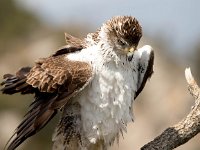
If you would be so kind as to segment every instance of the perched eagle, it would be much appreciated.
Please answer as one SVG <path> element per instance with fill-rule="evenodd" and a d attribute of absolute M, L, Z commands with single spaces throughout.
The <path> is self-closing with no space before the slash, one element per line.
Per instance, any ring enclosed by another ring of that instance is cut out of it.
<path fill-rule="evenodd" d="M 147 45 L 137 50 L 138 44 L 142 35 L 142 29 L 136 18 L 129 16 L 117 16 L 112 18 L 102 25 L 96 32 L 88 34 L 86 38 L 82 40 L 67 34 L 66 35 L 67 45 L 60 49 L 48 58 L 44 58 L 35 63 L 34 67 L 25 67 L 19 70 L 15 75 L 9 74 L 4 74 L 4 81 L 0 84 L 4 87 L 0 90 L 5 94 L 12 94 L 16 93 L 27 94 L 34 94 L 34 100 L 29 107 L 29 111 L 25 115 L 23 120 L 16 129 L 14 134 L 8 144 L 7 149 L 12 150 L 16 148 L 29 137 L 35 134 L 39 131 L 56 115 L 59 109 L 62 113 L 61 118 L 53 136 L 53 149 L 58 150 L 91 150 L 98 149 L 106 150 L 113 142 L 119 138 L 119 134 L 126 130 L 127 123 L 133 121 L 132 103 L 140 93 L 144 87 L 147 80 L 152 75 L 153 71 L 154 53 L 151 47 Z"/>

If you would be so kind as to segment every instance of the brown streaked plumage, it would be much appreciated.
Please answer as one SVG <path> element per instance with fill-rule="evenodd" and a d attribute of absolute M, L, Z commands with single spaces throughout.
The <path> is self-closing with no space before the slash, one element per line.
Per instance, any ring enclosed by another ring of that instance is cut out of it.
<path fill-rule="evenodd" d="M 8 74 L 4 76 L 5 81 L 0 84 L 5 86 L 1 91 L 6 94 L 13 94 L 19 92 L 23 94 L 35 93 L 35 100 L 30 106 L 29 110 L 24 119 L 18 127 L 15 132 L 16 136 L 13 141 L 9 144 L 8 150 L 12 150 L 14 149 L 25 140 L 37 132 L 46 125 L 57 112 L 57 110 L 65 105 L 70 98 L 80 91 L 83 87 L 87 85 L 92 75 L 91 68 L 88 64 L 84 62 L 80 62 L 72 61 L 64 59 L 65 54 L 69 53 L 69 51 L 77 51 L 81 48 L 70 47 L 65 49 L 65 53 L 59 54 L 58 55 L 59 51 L 52 56 L 48 58 L 41 59 L 40 61 L 36 62 L 36 65 L 32 68 L 28 67 L 20 69 L 16 74 L 16 76 Z"/>
<path fill-rule="evenodd" d="M 107 22 L 106 23 L 107 28 L 111 34 L 110 36 L 113 36 L 120 40 L 122 39 L 126 41 L 128 44 L 132 45 L 137 44 L 142 36 L 142 28 L 139 23 L 136 19 L 130 16 L 118 16 L 113 18 Z"/>
<path fill-rule="evenodd" d="M 80 47 L 85 48 L 86 46 L 86 42 L 83 40 L 75 37 L 67 33 L 65 33 L 65 37 L 66 43 L 68 47 Z"/>
<path fill-rule="evenodd" d="M 2 90 L 1 88 L 2 93 L 7 94 L 13 94 L 19 92 L 22 94 L 29 94 L 34 93 L 34 91 L 32 87 L 33 86 L 28 85 L 26 82 L 26 75 L 30 72 L 31 68 L 32 67 L 24 67 L 20 69 L 16 74 L 16 75 L 9 74 L 5 74 L 3 77 L 4 81 L 0 84 L 5 87 Z"/>
<path fill-rule="evenodd" d="M 142 29 L 137 20 L 130 16 L 117 16 L 108 21 L 94 33 L 89 33 L 85 39 L 80 39 L 72 36 L 66 33 L 65 35 L 66 45 L 57 50 L 54 54 L 47 58 L 40 59 L 33 67 L 25 67 L 21 69 L 14 75 L 8 74 L 4 75 L 4 81 L 0 84 L 4 86 L 1 90 L 4 94 L 13 94 L 17 93 L 26 94 L 34 94 L 35 98 L 29 107 L 29 110 L 20 124 L 17 128 L 7 148 L 8 150 L 12 150 L 18 147 L 22 142 L 42 129 L 56 114 L 58 109 L 62 111 L 62 116 L 53 139 L 54 143 L 53 149 L 67 149 L 71 150 L 78 149 L 90 150 L 97 149 L 106 150 L 114 141 L 125 128 L 132 115 L 132 106 L 129 106 L 132 102 L 140 93 L 144 87 L 147 80 L 153 72 L 153 66 L 154 56 L 153 51 L 150 47 L 139 50 L 136 49 L 142 34 Z M 108 99 L 101 99 L 105 94 Z M 111 125 L 106 125 L 108 121 Z M 122 87 L 127 89 L 123 91 Z"/>
<path fill-rule="evenodd" d="M 52 93 L 57 92 L 70 91 L 70 89 L 74 89 L 72 90 L 78 89 L 84 85 L 88 80 L 91 76 L 91 68 L 88 64 L 84 62 L 72 61 L 65 59 L 63 55 L 56 55 L 56 57 L 51 57 L 43 59 L 42 60 L 37 62 L 36 64 L 37 65 L 32 68 L 27 76 L 27 80 L 26 82 L 30 85 L 35 88 L 38 88 L 40 92 L 45 92 Z M 69 92 L 72 93 L 74 92 Z"/>

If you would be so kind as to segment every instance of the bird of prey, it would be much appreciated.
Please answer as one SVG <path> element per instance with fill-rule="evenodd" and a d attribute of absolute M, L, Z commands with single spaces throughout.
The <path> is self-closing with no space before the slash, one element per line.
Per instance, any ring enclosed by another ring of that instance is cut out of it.
<path fill-rule="evenodd" d="M 58 150 L 106 150 L 115 141 L 119 140 L 119 135 L 126 131 L 127 123 L 133 121 L 133 111 L 132 103 L 143 89 L 148 78 L 150 78 L 153 72 L 154 52 L 150 45 L 146 45 L 141 48 L 137 49 L 138 44 L 142 35 L 142 29 L 138 21 L 133 16 L 115 16 L 103 24 L 96 32 L 88 34 L 85 39 L 79 39 L 68 34 L 65 35 L 67 44 L 49 57 L 37 61 L 33 67 L 22 67 L 15 75 L 9 74 L 4 74 L 4 81 L 0 84 L 4 87 L 0 90 L 5 94 L 13 94 L 17 93 L 34 95 L 34 100 L 31 104 L 23 120 L 16 129 L 7 147 L 8 150 L 12 150 L 16 148 L 28 138 L 35 134 L 39 131 L 56 115 L 58 111 L 61 111 L 61 118 L 53 136 L 53 149 Z"/>

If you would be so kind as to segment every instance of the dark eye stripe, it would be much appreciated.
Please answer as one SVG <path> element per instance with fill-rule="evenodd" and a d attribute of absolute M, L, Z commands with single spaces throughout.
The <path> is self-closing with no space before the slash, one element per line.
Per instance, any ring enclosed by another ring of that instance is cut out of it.
<path fill-rule="evenodd" d="M 122 46 L 126 45 L 126 43 L 119 39 L 118 38 L 118 43 Z"/>

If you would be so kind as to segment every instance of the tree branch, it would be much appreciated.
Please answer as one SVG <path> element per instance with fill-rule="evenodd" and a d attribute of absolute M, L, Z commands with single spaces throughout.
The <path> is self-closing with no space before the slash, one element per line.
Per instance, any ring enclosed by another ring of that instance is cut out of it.
<path fill-rule="evenodd" d="M 195 100 L 195 104 L 191 109 L 190 113 L 181 121 L 175 125 L 171 127 L 168 128 L 164 131 L 152 141 L 144 145 L 141 149 L 142 150 L 171 150 L 187 142 L 188 141 L 200 132 L 200 90 L 198 86 L 191 73 L 190 68 L 186 68 L 185 73 L 186 80 L 188 84 L 188 89 L 190 93 L 194 98 Z"/>

